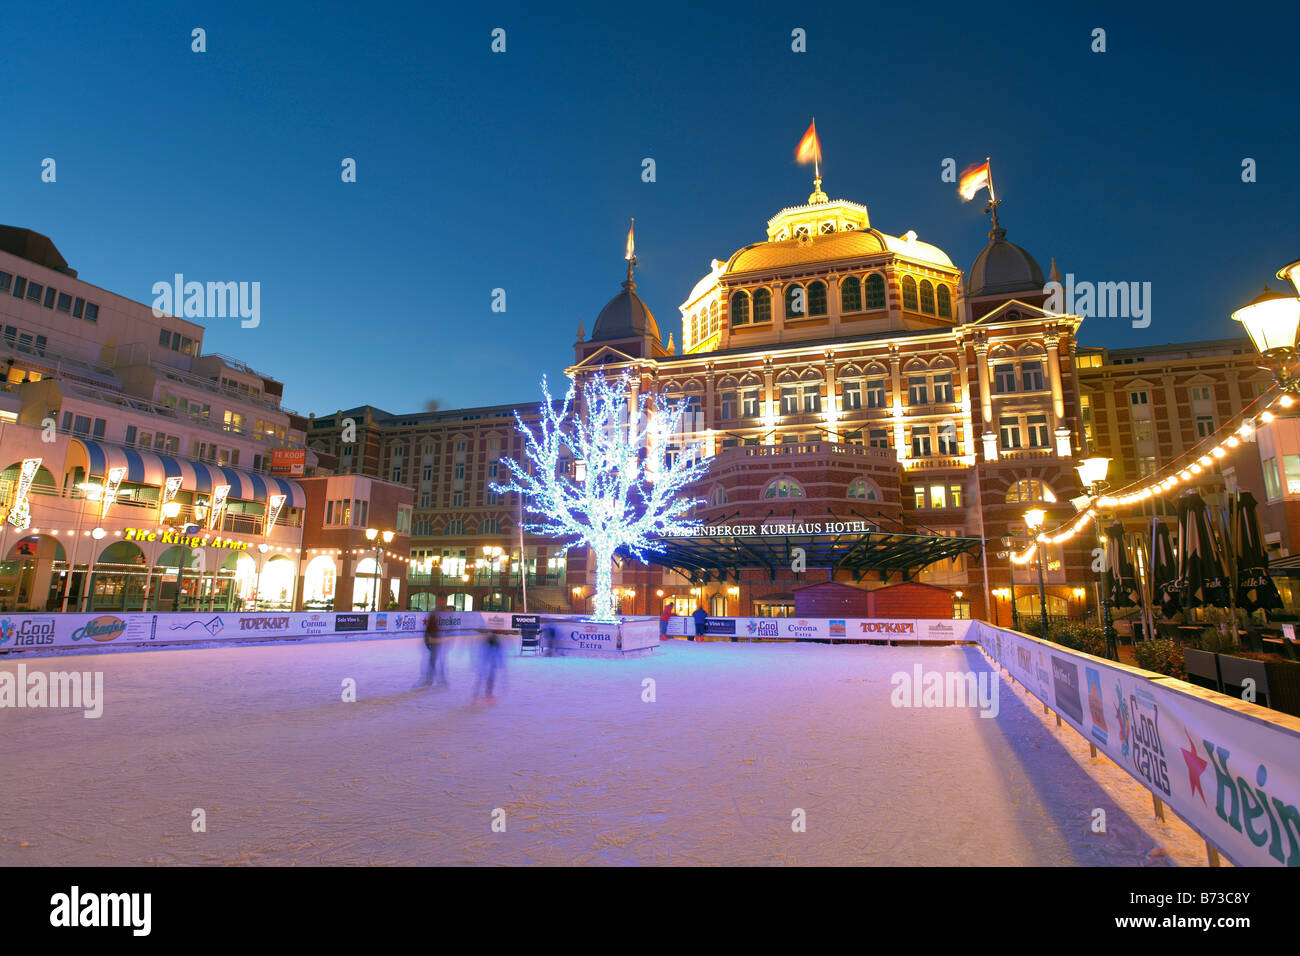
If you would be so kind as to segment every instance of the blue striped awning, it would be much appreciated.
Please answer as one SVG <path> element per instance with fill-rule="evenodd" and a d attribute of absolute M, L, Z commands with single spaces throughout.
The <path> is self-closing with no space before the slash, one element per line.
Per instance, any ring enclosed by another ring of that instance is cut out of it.
<path fill-rule="evenodd" d="M 106 478 L 109 468 L 124 466 L 128 469 L 125 481 L 162 487 L 167 477 L 182 476 L 182 489 L 203 494 L 211 494 L 217 485 L 230 485 L 230 499 L 267 503 L 270 494 L 286 494 L 286 507 L 305 508 L 305 493 L 298 483 L 276 477 L 259 475 L 231 468 L 221 467 L 190 459 L 171 456 L 93 440 L 74 438 L 85 450 L 88 460 L 88 476 Z"/>

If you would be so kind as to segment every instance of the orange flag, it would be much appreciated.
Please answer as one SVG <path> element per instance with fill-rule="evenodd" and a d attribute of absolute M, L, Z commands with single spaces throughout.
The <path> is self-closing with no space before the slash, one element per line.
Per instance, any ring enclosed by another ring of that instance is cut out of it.
<path fill-rule="evenodd" d="M 973 199 L 978 190 L 987 186 L 992 196 L 990 161 L 986 159 L 985 163 L 969 166 L 961 175 L 959 182 L 959 193 L 965 202 Z"/>
<path fill-rule="evenodd" d="M 634 258 L 634 235 L 633 231 L 634 225 L 634 219 L 632 219 L 627 237 L 626 251 L 625 258 L 630 261 Z"/>
<path fill-rule="evenodd" d="M 795 152 L 796 161 L 801 164 L 813 163 L 819 164 L 822 157 L 820 144 L 816 132 L 814 119 L 807 131 L 800 140 Z"/>

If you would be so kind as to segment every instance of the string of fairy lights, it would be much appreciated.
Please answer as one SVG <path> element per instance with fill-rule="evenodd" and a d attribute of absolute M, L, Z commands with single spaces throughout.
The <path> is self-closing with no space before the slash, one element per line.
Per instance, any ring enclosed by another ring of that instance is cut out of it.
<path fill-rule="evenodd" d="M 1288 409 L 1297 403 L 1296 397 L 1275 387 L 1258 398 L 1240 414 L 1170 465 L 1151 476 L 1144 476 L 1124 486 L 1117 493 L 1096 495 L 1077 515 L 1048 532 L 1040 532 L 1023 552 L 1010 554 L 1010 560 L 1017 565 L 1026 565 L 1033 559 L 1039 544 L 1061 544 L 1067 542 L 1083 531 L 1099 517 L 1099 510 L 1123 510 L 1166 495 L 1220 464 L 1252 436 L 1260 423 L 1268 424 L 1276 418 L 1273 407 Z M 1271 396 L 1271 400 L 1258 413 L 1252 410 Z"/>
<path fill-rule="evenodd" d="M 264 553 L 278 552 L 288 555 L 357 555 L 372 556 L 376 551 L 372 548 L 356 548 L 350 549 L 328 548 L 305 548 L 267 544 Z M 58 529 L 33 527 L 23 532 L 28 535 L 38 535 L 43 534 L 57 539 L 60 535 L 74 538 L 78 536 L 100 539 L 110 537 L 123 538 L 123 530 L 110 531 L 103 529 L 104 534 L 97 536 L 92 530 Z M 412 559 L 408 556 L 384 549 L 379 552 L 383 557 L 408 564 Z M 158 527 L 154 533 L 161 534 L 174 530 L 170 528 Z M 256 550 L 261 551 L 262 545 L 258 544 Z"/>

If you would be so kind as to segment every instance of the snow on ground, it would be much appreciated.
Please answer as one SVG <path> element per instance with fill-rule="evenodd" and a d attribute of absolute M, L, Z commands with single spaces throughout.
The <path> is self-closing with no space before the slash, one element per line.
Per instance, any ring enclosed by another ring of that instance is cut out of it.
<path fill-rule="evenodd" d="M 998 718 L 980 718 L 976 709 L 891 707 L 891 675 L 919 664 L 927 671 L 988 671 L 988 662 L 974 647 L 904 647 L 668 642 L 649 657 L 624 660 L 507 657 L 507 684 L 495 706 L 471 703 L 473 662 L 467 645 L 452 652 L 449 691 L 414 690 L 424 648 L 418 638 L 347 642 L 245 646 L 21 659 L 29 670 L 97 669 L 104 673 L 105 714 L 95 721 L 74 710 L 0 709 L 0 864 L 630 864 L 1203 865 L 1204 846 L 1181 822 L 1155 823 L 1147 792 L 1103 758 L 1089 760 L 1086 741 L 1042 714 L 1041 705 L 1002 679 Z M 1107 810 L 1107 833 L 1090 832 L 1095 807 Z M 192 809 L 206 810 L 207 833 L 191 833 Z M 344 679 L 356 680 L 358 702 L 341 701 Z M 505 810 L 506 833 L 492 832 L 492 809 Z M 644 678 L 655 679 L 656 702 L 642 702 Z M 794 809 L 806 811 L 806 832 L 792 832 Z M 16 670 L 19 659 L 6 657 L 0 670 Z"/>

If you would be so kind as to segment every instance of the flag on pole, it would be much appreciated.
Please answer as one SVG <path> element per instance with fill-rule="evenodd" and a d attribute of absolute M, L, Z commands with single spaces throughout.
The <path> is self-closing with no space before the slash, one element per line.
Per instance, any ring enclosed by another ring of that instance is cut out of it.
<path fill-rule="evenodd" d="M 627 238 L 625 259 L 629 261 L 633 260 L 635 256 L 634 251 L 634 217 L 631 221 Z"/>
<path fill-rule="evenodd" d="M 795 156 L 797 162 L 801 164 L 813 163 L 819 165 L 822 156 L 820 144 L 816 132 L 814 119 L 796 147 Z"/>
<path fill-rule="evenodd" d="M 964 201 L 970 201 L 981 188 L 988 187 L 992 199 L 992 190 L 990 166 L 990 162 L 987 158 L 984 163 L 973 165 L 964 170 L 960 177 L 958 190 Z"/>

